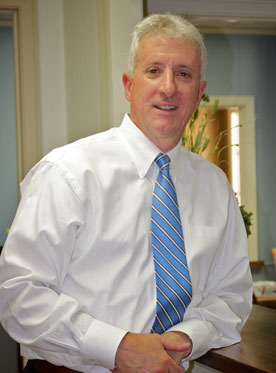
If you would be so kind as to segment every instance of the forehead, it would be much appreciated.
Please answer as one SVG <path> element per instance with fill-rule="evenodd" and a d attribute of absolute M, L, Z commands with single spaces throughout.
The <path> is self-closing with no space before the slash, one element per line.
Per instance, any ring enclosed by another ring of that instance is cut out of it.
<path fill-rule="evenodd" d="M 192 41 L 188 39 L 184 38 L 174 38 L 168 35 L 164 34 L 155 34 L 149 35 L 143 37 L 140 41 L 137 53 L 136 65 L 142 63 L 158 62 L 174 61 L 179 64 L 180 63 L 189 63 L 199 67 L 200 63 L 200 51 L 198 46 Z"/>

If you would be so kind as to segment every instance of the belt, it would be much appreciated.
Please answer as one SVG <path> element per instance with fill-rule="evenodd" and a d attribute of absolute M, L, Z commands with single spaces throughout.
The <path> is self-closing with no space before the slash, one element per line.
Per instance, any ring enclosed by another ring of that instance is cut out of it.
<path fill-rule="evenodd" d="M 26 369 L 27 372 L 40 373 L 79 373 L 78 371 L 67 368 L 64 366 L 58 366 L 51 363 L 45 360 L 42 360 L 36 359 L 34 360 L 29 360 L 26 367 L 24 370 Z"/>

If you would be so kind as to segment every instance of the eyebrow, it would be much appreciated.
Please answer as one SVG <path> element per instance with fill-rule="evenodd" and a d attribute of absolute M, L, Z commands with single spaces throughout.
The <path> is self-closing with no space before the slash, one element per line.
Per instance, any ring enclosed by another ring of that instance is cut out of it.
<path fill-rule="evenodd" d="M 191 65 L 181 64 L 177 64 L 179 65 L 174 66 L 175 68 L 180 69 L 187 69 L 191 71 L 195 70 L 194 65 L 189 66 Z M 146 63 L 145 66 L 146 68 L 152 66 L 161 66 L 165 65 L 165 64 L 161 62 L 154 61 L 152 62 Z"/>

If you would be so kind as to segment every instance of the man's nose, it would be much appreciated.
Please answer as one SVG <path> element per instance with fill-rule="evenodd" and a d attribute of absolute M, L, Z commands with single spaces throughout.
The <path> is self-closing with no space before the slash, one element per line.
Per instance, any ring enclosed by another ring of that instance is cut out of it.
<path fill-rule="evenodd" d="M 162 80 L 160 86 L 160 92 L 167 97 L 172 97 L 175 93 L 177 88 L 176 87 L 175 77 L 173 72 L 171 71 L 165 71 L 162 77 Z"/>

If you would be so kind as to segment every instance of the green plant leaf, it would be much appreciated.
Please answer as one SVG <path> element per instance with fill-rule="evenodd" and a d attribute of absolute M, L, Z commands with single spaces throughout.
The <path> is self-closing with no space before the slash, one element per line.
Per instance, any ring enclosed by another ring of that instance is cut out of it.
<path fill-rule="evenodd" d="M 203 145 L 201 149 L 201 153 L 205 151 L 207 148 L 209 144 L 210 140 L 210 138 L 205 137 L 204 140 Z"/>
<path fill-rule="evenodd" d="M 220 100 L 216 99 L 213 104 L 211 110 L 211 115 L 214 115 L 216 113 L 219 101 Z"/>

